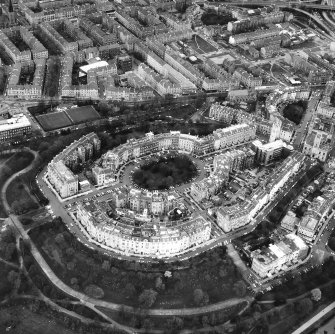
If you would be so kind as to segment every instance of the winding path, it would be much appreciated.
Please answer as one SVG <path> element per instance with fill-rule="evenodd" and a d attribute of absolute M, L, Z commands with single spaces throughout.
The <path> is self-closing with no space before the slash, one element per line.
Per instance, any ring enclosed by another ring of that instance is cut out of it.
<path fill-rule="evenodd" d="M 79 300 L 84 305 L 92 309 L 114 325 L 115 327 L 128 333 L 139 333 L 143 330 L 136 330 L 130 327 L 121 325 L 113 320 L 108 316 L 98 309 L 96 307 L 104 308 L 115 311 L 123 310 L 129 313 L 137 313 L 138 310 L 132 307 L 92 298 L 80 292 L 73 289 L 64 283 L 52 270 L 41 254 L 38 249 L 29 236 L 16 216 L 11 213 L 11 209 L 6 197 L 7 188 L 12 181 L 17 177 L 31 170 L 38 156 L 38 153 L 29 149 L 24 149 L 25 151 L 29 151 L 34 155 L 34 159 L 30 164 L 30 165 L 8 178 L 2 187 L 0 196 L 4 206 L 5 210 L 9 215 L 8 221 L 14 226 L 24 240 L 30 245 L 31 253 L 34 258 L 50 281 L 59 289 L 68 295 Z M 150 316 L 185 316 L 200 315 L 206 313 L 218 311 L 235 306 L 243 302 L 247 303 L 243 309 L 247 308 L 254 298 L 250 297 L 247 297 L 245 298 L 234 298 L 214 304 L 193 308 L 171 309 L 147 309 L 146 314 Z M 160 330 L 153 330 L 152 333 L 160 333 Z"/>
<path fill-rule="evenodd" d="M 117 304 L 89 297 L 81 292 L 74 290 L 57 277 L 43 257 L 27 233 L 18 219 L 15 215 L 10 215 L 9 222 L 15 227 L 22 237 L 30 246 L 31 253 L 49 280 L 58 288 L 65 293 L 81 301 L 85 305 L 91 308 L 96 306 L 105 308 L 116 311 L 123 310 L 129 313 L 134 313 L 137 311 L 133 307 Z M 198 315 L 210 312 L 214 312 L 220 310 L 237 305 L 240 303 L 245 302 L 249 303 L 254 299 L 251 297 L 244 298 L 233 298 L 225 301 L 201 307 L 194 308 L 172 309 L 148 309 L 146 314 L 152 316 L 185 316 Z"/>
<path fill-rule="evenodd" d="M 38 156 L 38 153 L 28 148 L 24 149 L 20 151 L 27 151 L 33 154 L 34 155 L 34 159 L 28 166 L 9 177 L 3 185 L 1 189 L 1 200 L 3 204 L 4 208 L 8 215 L 9 214 L 10 214 L 11 209 L 6 196 L 7 189 L 10 183 L 17 177 L 21 175 L 26 173 L 32 169 L 36 160 Z"/>

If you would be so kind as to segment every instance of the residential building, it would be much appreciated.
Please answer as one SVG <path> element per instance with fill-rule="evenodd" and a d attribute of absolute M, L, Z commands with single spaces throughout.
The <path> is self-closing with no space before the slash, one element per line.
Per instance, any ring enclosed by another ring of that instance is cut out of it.
<path fill-rule="evenodd" d="M 147 256 L 161 258 L 172 256 L 184 252 L 189 248 L 200 244 L 206 241 L 210 238 L 211 224 L 201 216 L 196 216 L 192 219 L 183 221 L 168 221 L 160 222 L 160 220 L 151 219 L 145 209 L 142 214 L 136 214 L 131 211 L 123 209 L 117 210 L 120 214 L 132 218 L 125 220 L 121 219 L 117 221 L 108 216 L 105 209 L 96 202 L 92 201 L 78 204 L 77 218 L 90 235 L 100 243 L 112 248 L 115 251 L 122 254 Z"/>
<path fill-rule="evenodd" d="M 268 247 L 256 250 L 251 253 L 252 263 L 251 268 L 258 276 L 262 278 L 271 277 L 281 271 L 288 271 L 292 265 L 296 264 L 297 262 L 305 259 L 308 254 L 309 248 L 303 240 L 298 236 L 292 233 L 287 235 L 280 241 L 269 245 Z"/>
<path fill-rule="evenodd" d="M 47 176 L 49 181 L 61 198 L 66 198 L 77 194 L 79 190 L 79 183 L 78 176 L 73 173 L 72 169 L 80 163 L 83 163 L 91 159 L 99 153 L 101 148 L 101 141 L 95 133 L 91 133 L 82 137 L 68 146 L 63 151 L 53 158 L 53 159 L 48 165 L 48 171 Z"/>
<path fill-rule="evenodd" d="M 78 176 L 73 174 L 71 170 L 62 162 L 64 161 L 59 161 L 55 163 L 52 162 L 48 164 L 48 177 L 49 181 L 56 191 L 57 191 L 61 198 L 65 198 L 76 195 L 78 192 Z"/>
<path fill-rule="evenodd" d="M 271 142 L 264 144 L 259 140 L 254 141 L 252 144 L 254 151 L 255 149 L 256 157 L 256 161 L 261 164 L 266 165 L 267 165 L 277 160 L 282 156 L 284 148 L 285 149 L 290 149 L 290 147 L 281 140 L 280 139 L 273 142 Z"/>
<path fill-rule="evenodd" d="M 271 174 L 267 178 L 262 188 L 259 188 L 253 191 L 243 202 L 227 207 L 218 208 L 217 217 L 218 224 L 222 227 L 225 232 L 229 232 L 248 224 L 254 219 L 264 206 L 271 201 L 277 196 L 280 189 L 291 179 L 297 174 L 304 161 L 304 157 L 301 153 L 294 151 L 291 155 L 284 160 L 280 165 L 275 167 Z"/>
<path fill-rule="evenodd" d="M 286 215 L 284 217 L 281 222 L 281 227 L 291 232 L 295 231 L 295 230 L 298 226 L 300 220 L 293 211 L 288 211 Z"/>

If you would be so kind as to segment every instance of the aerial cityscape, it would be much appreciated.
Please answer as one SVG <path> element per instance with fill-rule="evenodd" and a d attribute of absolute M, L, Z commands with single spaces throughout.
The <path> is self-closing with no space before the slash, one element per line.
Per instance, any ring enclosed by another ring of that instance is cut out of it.
<path fill-rule="evenodd" d="M 253 0 L 216 1 L 204 0 L 4 0 L 0 10 L 0 333 L 25 334 L 138 334 L 207 333 L 232 334 L 330 334 L 335 332 L 335 0 L 297 0 L 287 1 Z"/>

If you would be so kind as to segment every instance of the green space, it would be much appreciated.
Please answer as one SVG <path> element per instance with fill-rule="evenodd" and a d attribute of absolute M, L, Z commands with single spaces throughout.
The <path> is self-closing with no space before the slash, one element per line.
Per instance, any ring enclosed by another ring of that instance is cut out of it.
<path fill-rule="evenodd" d="M 219 15 L 215 13 L 204 13 L 201 18 L 201 21 L 206 25 L 225 25 L 229 22 L 234 20 L 230 14 L 220 15 Z"/>
<path fill-rule="evenodd" d="M 328 247 L 332 250 L 331 251 L 335 252 L 335 228 L 332 232 L 328 241 L 328 245 L 327 243 Z"/>
<path fill-rule="evenodd" d="M 46 73 L 44 87 L 44 95 L 52 97 L 54 97 L 58 95 L 58 90 L 59 80 L 61 65 L 60 58 L 56 56 L 52 56 L 47 60 Z"/>
<path fill-rule="evenodd" d="M 1 309 L 0 314 L 0 333 L 8 332 L 12 334 L 19 334 L 23 333 L 28 334 L 60 334 L 58 333 L 67 334 L 73 334 L 77 332 L 66 328 L 66 325 L 60 321 L 54 318 L 50 317 L 46 315 L 39 314 L 34 310 L 33 312 L 32 307 L 24 305 L 18 305 L 14 306 L 10 306 Z"/>
<path fill-rule="evenodd" d="M 10 205 L 11 209 L 15 214 L 20 215 L 22 214 L 38 208 L 39 206 L 35 200 L 30 196 L 29 189 L 27 189 L 24 183 L 20 179 L 16 179 L 12 182 L 11 182 L 7 189 L 6 195 L 9 206 Z"/>
<path fill-rule="evenodd" d="M 12 267 L 0 261 L 0 273 L 1 277 L 0 284 L 0 300 L 4 299 L 4 298 L 8 297 L 9 294 L 12 288 L 11 284 L 7 278 L 9 274 L 13 269 Z M 5 245 L 6 246 L 1 246 L 0 252 L 3 258 L 7 257 L 8 259 L 8 256 L 6 256 L 6 252 L 10 252 L 6 250 L 6 247 L 13 249 L 15 249 L 15 244 L 14 247 Z M 2 333 L 1 331 L 0 329 L 0 333 Z"/>
<path fill-rule="evenodd" d="M 133 179 L 138 186 L 149 190 L 161 190 L 170 188 L 172 186 L 181 184 L 189 181 L 198 174 L 196 167 L 188 156 L 184 155 L 179 155 L 177 156 L 171 155 L 169 156 L 163 157 L 143 165 L 137 170 L 134 172 Z"/>
<path fill-rule="evenodd" d="M 66 113 L 62 111 L 57 111 L 59 112 L 54 112 L 42 115 L 41 115 L 36 116 L 36 118 L 44 130 L 47 131 L 53 130 L 66 127 L 73 125 L 71 121 L 68 117 Z"/>
<path fill-rule="evenodd" d="M 76 107 L 66 110 L 67 115 L 73 123 L 74 124 L 80 124 L 78 123 L 93 121 L 101 118 L 99 114 L 95 109 L 93 106 L 89 105 L 88 106 Z"/>
<path fill-rule="evenodd" d="M 17 257 L 16 247 L 15 243 L 15 239 L 13 235 L 9 229 L 7 229 L 1 232 L 0 239 L 0 258 L 6 261 L 10 262 L 12 261 L 16 263 Z M 11 293 L 12 287 L 12 279 L 11 272 L 17 272 L 15 267 L 10 266 L 10 265 L 0 261 L 0 301 L 6 298 Z"/>
<path fill-rule="evenodd" d="M 86 122 L 88 122 L 99 119 L 100 116 L 93 106 L 88 105 L 88 106 L 77 107 L 71 108 L 65 111 L 48 112 L 44 114 L 36 115 L 35 117 L 45 131 L 49 131 L 59 129 Z M 38 112 L 43 110 L 43 106 L 38 107 L 40 108 L 35 108 L 35 111 Z M 45 111 L 49 110 L 49 106 L 44 106 Z"/>
<path fill-rule="evenodd" d="M 1 67 L 0 70 L 0 94 L 2 95 L 4 93 L 6 81 L 7 79 L 7 75 L 5 70 L 4 67 Z"/>
<path fill-rule="evenodd" d="M 19 171 L 25 168 L 30 165 L 34 158 L 33 154 L 27 151 L 22 151 L 24 152 L 18 152 L 12 155 L 8 155 L 2 156 L 2 159 L 7 158 L 0 166 L 0 185 L 3 185 L 10 176 Z M 6 217 L 7 215 L 5 211 L 4 210 L 2 202 L 0 204 L 0 217 Z"/>
<path fill-rule="evenodd" d="M 247 286 L 231 259 L 226 253 L 225 247 L 219 247 L 186 261 L 171 264 L 157 261 L 156 263 L 140 263 L 133 261 L 125 261 L 107 256 L 98 251 L 92 250 L 81 244 L 66 228 L 60 219 L 56 218 L 53 222 L 48 223 L 33 230 L 30 235 L 33 240 L 51 267 L 64 282 L 73 288 L 83 292 L 88 290 L 97 294 L 105 300 L 141 308 L 178 308 L 199 306 L 226 300 L 236 296 L 243 297 L 247 294 Z M 165 275 L 166 271 L 170 271 L 171 277 Z"/>
<path fill-rule="evenodd" d="M 305 111 L 306 111 L 307 103 L 304 101 L 301 101 L 293 103 L 287 105 L 284 109 L 283 112 L 283 116 L 293 122 L 297 125 L 300 124 L 301 121 Z"/>
<path fill-rule="evenodd" d="M 112 318 L 119 323 L 128 325 L 140 329 L 160 329 L 164 330 L 164 333 L 179 333 L 180 330 L 185 329 L 190 329 L 197 333 L 197 330 L 203 328 L 207 328 L 208 331 L 203 331 L 203 333 L 224 333 L 219 326 L 229 321 L 232 318 L 247 305 L 247 302 L 242 302 L 233 306 L 225 308 L 219 311 L 209 313 L 195 316 L 184 316 L 162 317 L 153 317 L 148 315 L 143 309 L 134 314 L 127 314 L 121 307 L 120 311 L 113 311 L 109 309 L 101 307 L 96 308 Z"/>

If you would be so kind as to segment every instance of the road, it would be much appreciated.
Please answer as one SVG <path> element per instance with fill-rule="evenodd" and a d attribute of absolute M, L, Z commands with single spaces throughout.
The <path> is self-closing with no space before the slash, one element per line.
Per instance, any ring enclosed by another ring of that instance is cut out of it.
<path fill-rule="evenodd" d="M 335 309 L 335 302 L 333 302 L 321 311 L 306 322 L 296 330 L 290 334 L 301 334 L 316 322 L 319 320 L 328 313 Z"/>

